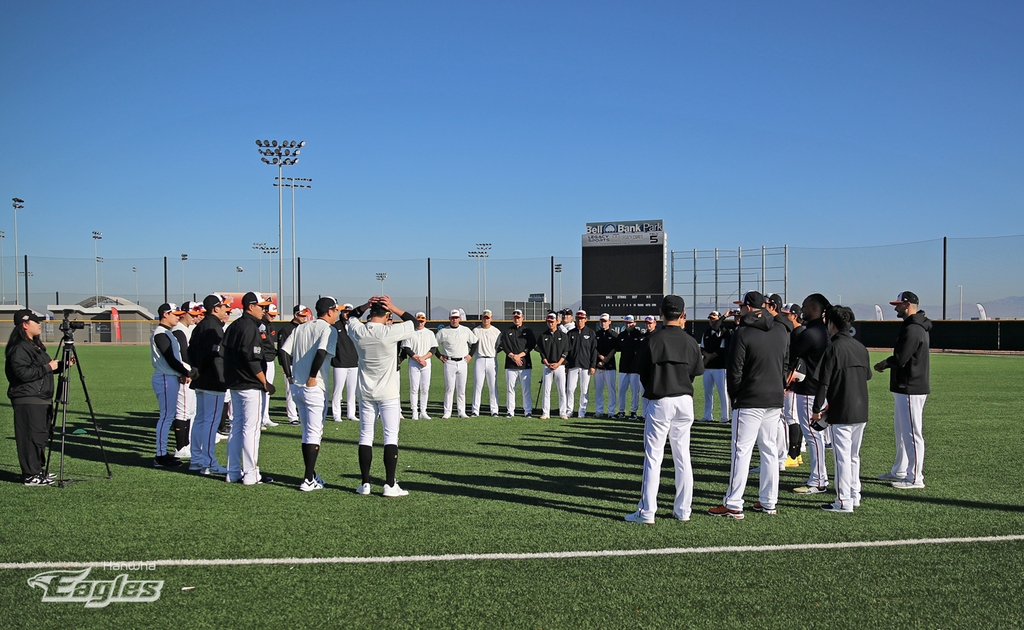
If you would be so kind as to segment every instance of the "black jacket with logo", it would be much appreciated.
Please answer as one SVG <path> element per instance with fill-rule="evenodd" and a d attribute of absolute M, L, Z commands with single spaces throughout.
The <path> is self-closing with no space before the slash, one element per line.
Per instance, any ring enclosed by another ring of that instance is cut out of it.
<path fill-rule="evenodd" d="M 822 356 L 829 344 L 829 334 L 823 319 L 818 318 L 801 327 L 804 331 L 796 339 L 789 352 L 790 362 L 789 368 L 793 370 L 798 360 L 802 363 L 804 378 L 801 382 L 794 381 L 790 387 L 793 392 L 800 395 L 813 396 L 817 390 L 816 372 Z"/>
<path fill-rule="evenodd" d="M 513 325 L 502 332 L 496 346 L 496 351 L 506 352 L 505 369 L 532 369 L 531 352 L 536 348 L 536 338 L 532 330 L 524 326 L 517 327 Z M 522 353 L 526 353 L 522 360 L 522 366 L 517 365 L 508 355 Z"/>
<path fill-rule="evenodd" d="M 595 332 L 592 328 L 585 326 L 580 330 L 574 326 L 568 333 L 569 351 L 566 362 L 566 368 L 577 368 L 592 369 L 597 367 L 598 358 L 597 345 L 597 338 Z"/>
<path fill-rule="evenodd" d="M 638 373 L 634 365 L 636 356 L 640 349 L 641 344 L 644 338 L 644 333 L 640 331 L 638 326 L 627 327 L 627 328 L 620 332 L 618 337 L 619 345 L 619 369 L 620 373 Z"/>
<path fill-rule="evenodd" d="M 618 350 L 618 336 L 617 332 L 609 328 L 608 330 L 600 329 L 596 330 L 597 350 L 597 354 L 606 358 L 603 361 L 599 359 L 596 367 L 600 370 L 615 370 L 616 366 L 615 355 Z"/>
<path fill-rule="evenodd" d="M 787 355 L 789 348 L 789 330 L 778 324 L 766 310 L 753 310 L 742 316 L 740 325 L 733 335 L 730 345 L 727 363 L 727 389 L 734 408 L 781 408 L 783 404 L 786 373 Z"/>
<path fill-rule="evenodd" d="M 724 322 L 716 328 L 710 327 L 704 331 L 701 341 L 701 350 L 708 355 L 713 355 L 705 362 L 705 369 L 724 369 L 727 367 L 726 362 L 728 341 L 733 328 L 726 326 Z"/>
<path fill-rule="evenodd" d="M 228 390 L 263 390 L 264 388 L 257 376 L 263 369 L 263 350 L 266 337 L 263 323 L 248 313 L 244 313 L 241 317 L 229 325 L 223 339 L 225 363 L 225 383 Z"/>
<path fill-rule="evenodd" d="M 330 364 L 332 368 L 354 368 L 358 367 L 358 354 L 353 341 L 348 335 L 347 322 L 343 318 L 339 317 L 334 327 L 338 330 L 336 351 L 335 355 L 331 358 Z"/>
<path fill-rule="evenodd" d="M 190 382 L 191 389 L 219 392 L 226 392 L 224 350 L 222 343 L 224 336 L 223 323 L 213 316 L 207 316 L 197 324 L 192 333 L 188 349 L 192 367 L 198 371 L 198 375 Z"/>
<path fill-rule="evenodd" d="M 692 383 L 693 379 L 704 373 L 705 369 L 699 347 L 691 335 L 678 326 L 667 326 L 661 330 L 649 334 L 636 359 L 640 381 L 644 389 L 643 397 L 650 400 L 687 395 L 692 396 L 694 391 Z"/>
<path fill-rule="evenodd" d="M 930 332 L 933 324 L 923 313 L 919 312 L 905 319 L 899 333 L 892 355 L 885 360 L 890 369 L 890 392 L 912 395 L 930 394 Z"/>
<path fill-rule="evenodd" d="M 554 363 L 567 356 L 569 351 L 569 340 L 567 334 L 556 328 L 555 331 L 545 330 L 537 341 L 536 350 L 543 360 Z"/>
<path fill-rule="evenodd" d="M 828 407 L 827 420 L 829 424 L 852 424 L 867 423 L 869 414 L 867 381 L 871 379 L 871 364 L 867 349 L 846 332 L 834 335 L 820 362 L 818 369 L 818 386 L 812 411 L 818 413 L 827 399 Z"/>

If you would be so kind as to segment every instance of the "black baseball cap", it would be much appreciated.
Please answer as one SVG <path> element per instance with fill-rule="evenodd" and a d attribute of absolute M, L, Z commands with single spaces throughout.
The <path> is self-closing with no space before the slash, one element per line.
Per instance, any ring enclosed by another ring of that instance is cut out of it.
<path fill-rule="evenodd" d="M 898 295 L 895 301 L 890 302 L 891 305 L 895 305 L 900 304 L 904 302 L 917 305 L 919 304 L 919 300 L 918 296 L 914 293 L 910 291 L 901 291 Z"/>
<path fill-rule="evenodd" d="M 39 324 L 42 320 L 35 312 L 29 309 L 22 309 L 17 311 L 13 315 L 13 320 L 16 326 L 28 321 L 33 321 Z"/>
<path fill-rule="evenodd" d="M 179 316 L 185 313 L 179 306 L 174 303 L 164 303 L 158 307 L 157 313 L 159 317 L 163 317 L 166 313 L 171 313 Z"/>
<path fill-rule="evenodd" d="M 764 295 L 757 291 L 748 291 L 744 296 L 742 301 L 737 301 L 733 304 L 741 305 L 745 305 L 751 308 L 763 308 L 765 301 Z"/>
<path fill-rule="evenodd" d="M 231 302 L 231 298 L 216 293 L 208 295 L 204 300 L 203 305 L 207 312 L 212 312 L 214 308 L 220 305 L 225 305 L 230 306 Z"/>
<path fill-rule="evenodd" d="M 323 296 L 318 299 L 315 305 L 316 311 L 318 316 L 325 314 L 330 310 L 339 307 L 336 299 L 330 296 Z"/>
<path fill-rule="evenodd" d="M 664 313 L 682 313 L 685 309 L 685 301 L 681 296 L 675 295 L 666 295 L 663 299 L 661 307 L 661 311 Z"/>
<path fill-rule="evenodd" d="M 784 305 L 781 310 L 781 313 L 787 314 L 791 314 L 799 318 L 802 314 L 802 309 L 800 305 L 795 303 L 789 303 L 791 304 Z"/>
<path fill-rule="evenodd" d="M 242 308 L 255 304 L 265 307 L 268 306 L 273 302 L 270 299 L 257 292 L 247 292 L 242 299 Z"/>
<path fill-rule="evenodd" d="M 570 308 L 565 308 L 560 311 L 561 316 L 562 315 L 573 315 L 573 310 Z"/>
<path fill-rule="evenodd" d="M 781 297 L 777 294 L 774 293 L 768 296 L 768 301 L 772 304 L 774 309 L 778 311 L 782 309 L 784 303 Z"/>

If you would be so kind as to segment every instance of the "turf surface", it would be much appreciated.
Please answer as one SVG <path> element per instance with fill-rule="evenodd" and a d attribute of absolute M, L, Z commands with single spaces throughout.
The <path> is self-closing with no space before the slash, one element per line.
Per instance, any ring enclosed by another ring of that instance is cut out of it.
<path fill-rule="evenodd" d="M 898 491 L 873 478 L 892 464 L 892 399 L 884 376 L 871 380 L 872 411 L 862 451 L 863 505 L 854 515 L 827 514 L 815 508 L 827 495 L 800 497 L 789 490 L 807 478 L 808 466 L 782 473 L 778 516 L 753 514 L 740 523 L 703 515 L 721 500 L 729 474 L 728 426 L 695 423 L 691 446 L 695 473 L 694 516 L 688 524 L 671 519 L 671 456 L 666 456 L 659 517 L 654 527 L 628 525 L 621 517 L 635 509 L 640 483 L 642 423 L 630 420 L 490 418 L 440 420 L 441 369 L 435 365 L 430 420 L 402 422 L 399 481 L 411 494 L 395 501 L 381 498 L 383 448 L 375 449 L 373 497 L 355 495 L 357 422 L 328 423 L 318 469 L 329 487 L 313 494 L 296 491 L 302 469 L 298 428 L 283 424 L 262 434 L 260 467 L 279 482 L 250 488 L 151 465 L 155 409 L 147 347 L 79 348 L 115 479 L 75 483 L 64 489 L 20 486 L 9 406 L 0 407 L 0 562 L 372 556 L 539 552 L 783 544 L 1024 534 L 1024 481 L 1020 475 L 1021 357 L 933 355 L 932 393 L 925 408 L 926 490 Z M 42 592 L 25 584 L 39 569 L 0 571 L 0 624 L 4 627 L 156 627 L 174 624 L 189 627 L 374 627 L 384 622 L 401 627 L 604 627 L 627 624 L 643 627 L 810 627 L 827 624 L 845 627 L 1015 627 L 1024 623 L 1024 542 L 1002 542 L 911 547 L 609 558 L 435 562 L 374 565 L 290 565 L 255 567 L 168 567 L 131 572 L 131 579 L 165 580 L 163 595 L 154 603 L 116 603 L 102 609 L 40 601 Z M 88 434 L 69 436 L 67 466 L 72 478 L 104 472 L 78 383 L 73 383 L 70 420 Z M 119 571 L 93 569 L 90 579 L 112 579 Z M 274 417 L 283 417 L 283 400 L 274 399 Z M 698 381 L 696 413 L 704 406 Z M 746 497 L 757 499 L 753 478 Z M 223 441 L 217 455 L 225 463 Z"/>

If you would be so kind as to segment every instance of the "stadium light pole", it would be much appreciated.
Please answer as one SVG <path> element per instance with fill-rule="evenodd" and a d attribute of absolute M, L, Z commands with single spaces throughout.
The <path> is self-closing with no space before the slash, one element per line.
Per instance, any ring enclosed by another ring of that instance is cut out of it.
<path fill-rule="evenodd" d="M 12 199 L 14 218 L 13 227 L 14 225 L 14 239 L 15 253 L 14 257 L 15 267 L 15 298 L 14 303 L 18 304 L 18 283 L 17 283 L 19 275 L 18 268 L 18 240 L 17 217 L 17 211 L 24 208 L 24 200 L 16 197 Z M 28 297 L 26 294 L 26 306 L 28 301 Z"/>
<path fill-rule="evenodd" d="M 306 143 L 302 141 L 297 142 L 293 140 L 278 141 L 256 140 L 262 163 L 278 167 L 278 181 L 281 181 L 283 174 L 282 170 L 284 166 L 290 166 L 298 163 L 300 150 Z M 279 259 L 279 303 L 282 297 L 283 289 L 283 190 L 279 186 L 279 241 L 277 251 Z M 271 292 L 273 292 L 271 281 Z"/>
<path fill-rule="evenodd" d="M 269 247 L 265 246 L 261 248 L 261 252 L 268 254 L 268 263 L 272 264 L 272 259 L 273 255 L 279 253 L 279 249 L 275 247 Z M 272 277 L 272 266 L 268 266 L 268 289 L 271 293 L 273 292 Z M 278 299 L 280 300 L 280 296 Z"/>
<path fill-rule="evenodd" d="M 959 319 L 962 320 L 963 318 L 963 306 L 962 308 L 963 300 L 963 285 L 956 285 L 959 290 Z"/>
<path fill-rule="evenodd" d="M 478 278 L 477 279 L 477 308 L 478 314 L 482 313 L 481 304 L 481 261 L 483 257 L 483 252 L 476 250 L 472 250 L 468 252 L 468 256 L 473 259 L 476 259 L 477 263 Z"/>
<path fill-rule="evenodd" d="M 240 292 L 240 277 L 244 270 L 242 266 L 236 266 L 236 292 Z"/>
<path fill-rule="evenodd" d="M 137 267 L 133 266 L 132 270 L 135 277 L 136 299 L 136 305 L 139 305 L 139 299 L 138 276 L 138 272 Z"/>
<path fill-rule="evenodd" d="M 562 264 L 556 264 L 554 269 L 558 279 L 558 308 L 561 308 L 562 304 L 561 302 L 562 298 Z M 552 300 L 554 303 L 554 296 L 552 296 Z"/>
<path fill-rule="evenodd" d="M 252 248 L 258 252 L 259 268 L 259 291 L 262 292 L 262 250 L 267 247 L 265 242 L 253 242 Z"/>
<path fill-rule="evenodd" d="M 298 295 L 297 288 L 298 284 L 296 258 L 297 259 L 296 249 L 295 222 L 295 188 L 311 188 L 310 184 L 301 184 L 295 182 L 312 182 L 312 178 L 282 178 L 289 183 L 285 183 L 280 176 L 274 186 L 291 188 L 291 273 L 292 303 L 298 303 Z"/>
<path fill-rule="evenodd" d="M 489 258 L 489 251 L 492 247 L 492 243 L 476 243 L 477 251 L 481 252 L 481 259 L 483 270 L 483 278 L 482 282 L 483 292 L 483 301 L 482 305 L 483 309 L 486 309 L 487 295 L 487 275 L 486 266 L 487 258 Z M 482 314 L 482 310 L 480 310 L 478 314 Z"/>
<path fill-rule="evenodd" d="M 381 296 L 385 295 L 384 290 L 384 283 L 387 278 L 387 272 L 379 272 L 375 274 L 377 279 L 381 284 Z"/>
<path fill-rule="evenodd" d="M 2 295 L 2 304 L 6 304 L 5 277 L 5 272 L 4 249 L 5 235 L 4 231 L 0 230 L 0 295 Z"/>
<path fill-rule="evenodd" d="M 97 268 L 105 262 L 104 258 L 97 256 L 96 258 Z M 103 292 L 103 281 L 102 274 L 100 274 L 100 279 L 99 292 Z M 97 303 L 98 306 L 98 300 Z"/>
<path fill-rule="evenodd" d="M 92 231 L 92 238 L 94 241 L 94 251 L 95 283 L 95 302 L 94 306 L 98 306 L 99 284 L 99 268 L 98 245 L 98 241 L 102 239 L 102 232 L 96 231 Z"/>
<path fill-rule="evenodd" d="M 188 253 L 181 253 L 181 271 L 182 291 L 182 295 L 181 302 L 179 305 L 184 303 L 185 299 L 185 263 L 188 259 Z"/>

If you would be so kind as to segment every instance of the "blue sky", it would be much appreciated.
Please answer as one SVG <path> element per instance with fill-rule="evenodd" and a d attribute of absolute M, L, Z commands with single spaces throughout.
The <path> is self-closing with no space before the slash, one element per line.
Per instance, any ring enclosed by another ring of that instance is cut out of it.
<path fill-rule="evenodd" d="M 673 249 L 755 246 L 848 247 L 962 236 L 1023 234 L 1024 225 L 1024 4 L 1017 2 L 552 3 L 268 2 L 86 3 L 5 1 L 0 52 L 0 140 L 7 149 L 0 189 L 27 202 L 19 218 L 20 253 L 92 258 L 91 230 L 103 231 L 102 255 L 113 258 L 190 254 L 193 258 L 253 258 L 252 241 L 277 241 L 276 170 L 259 163 L 256 138 L 306 140 L 308 146 L 286 176 L 314 178 L 313 189 L 297 193 L 299 255 L 317 259 L 459 258 L 478 241 L 491 241 L 495 259 L 575 256 L 587 221 L 663 218 Z M 11 212 L 0 214 L 10 250 Z"/>

